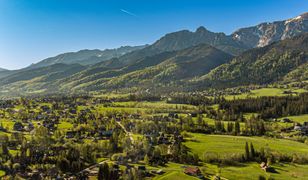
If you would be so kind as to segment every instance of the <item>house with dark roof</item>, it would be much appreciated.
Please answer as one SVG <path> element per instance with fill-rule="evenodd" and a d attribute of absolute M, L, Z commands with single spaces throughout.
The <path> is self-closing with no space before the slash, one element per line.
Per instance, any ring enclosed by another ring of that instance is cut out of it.
<path fill-rule="evenodd" d="M 17 131 L 23 131 L 24 127 L 22 123 L 20 122 L 16 122 L 13 127 L 14 130 Z"/>

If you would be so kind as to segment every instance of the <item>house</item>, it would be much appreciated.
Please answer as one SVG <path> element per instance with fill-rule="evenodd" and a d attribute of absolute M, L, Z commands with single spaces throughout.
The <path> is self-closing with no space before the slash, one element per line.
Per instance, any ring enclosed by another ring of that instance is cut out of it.
<path fill-rule="evenodd" d="M 170 113 L 169 112 L 168 117 L 169 117 L 178 119 L 179 117 L 177 113 L 172 113 L 174 112 Z"/>
<path fill-rule="evenodd" d="M 301 130 L 302 135 L 308 135 L 308 126 L 303 126 L 302 125 Z"/>
<path fill-rule="evenodd" d="M 44 118 L 44 116 L 42 115 L 36 115 L 38 116 L 34 119 L 39 120 L 43 120 Z"/>
<path fill-rule="evenodd" d="M 113 166 L 113 169 L 115 169 L 119 170 L 120 168 L 118 164 L 113 164 L 112 168 Z"/>
<path fill-rule="evenodd" d="M 141 117 L 141 115 L 139 114 L 130 114 L 128 117 L 132 119 L 140 119 Z"/>
<path fill-rule="evenodd" d="M 43 122 L 43 126 L 47 128 L 48 130 L 53 131 L 57 128 L 55 128 L 55 123 L 53 121 L 49 121 L 45 120 Z"/>
<path fill-rule="evenodd" d="M 297 125 L 295 125 L 294 128 L 295 131 L 301 131 L 302 127 L 303 126 Z"/>
<path fill-rule="evenodd" d="M 49 110 L 50 108 L 49 107 L 45 105 L 46 106 L 41 106 L 41 110 L 45 112 Z"/>
<path fill-rule="evenodd" d="M 299 124 L 295 125 L 294 128 L 295 131 L 300 131 L 302 135 L 308 135 L 308 122 L 304 122 L 303 125 L 303 126 Z"/>
<path fill-rule="evenodd" d="M 126 164 L 125 174 L 129 174 L 130 170 L 134 168 L 134 167 L 128 164 Z"/>
<path fill-rule="evenodd" d="M 161 175 L 165 173 L 162 169 L 160 169 L 156 171 L 153 172 L 159 175 Z"/>
<path fill-rule="evenodd" d="M 146 171 L 146 167 L 144 166 L 138 166 L 138 171 Z"/>
<path fill-rule="evenodd" d="M 275 172 L 275 169 L 274 168 L 269 166 L 267 163 L 263 162 L 260 164 L 260 168 L 265 171 L 268 172 Z"/>
<path fill-rule="evenodd" d="M 28 122 L 28 126 L 27 124 L 24 129 L 29 132 L 33 130 L 34 129 L 34 125 L 30 122 L 29 124 Z"/>
<path fill-rule="evenodd" d="M 20 144 L 16 141 L 9 141 L 7 145 L 10 150 L 17 150 L 17 146 Z"/>
<path fill-rule="evenodd" d="M 198 114 L 194 112 L 192 113 L 188 113 L 188 116 L 195 117 L 197 117 Z"/>
<path fill-rule="evenodd" d="M 77 110 L 75 109 L 71 109 L 70 108 L 69 113 L 73 114 L 77 114 Z"/>
<path fill-rule="evenodd" d="M 20 122 L 16 122 L 13 127 L 14 130 L 17 131 L 23 131 L 24 127 L 22 123 Z"/>
<path fill-rule="evenodd" d="M 1 124 L 0 127 L 0 131 L 5 132 L 7 131 Z"/>
<path fill-rule="evenodd" d="M 201 174 L 201 172 L 199 168 L 197 167 L 187 167 L 184 169 L 184 173 L 188 175 L 195 176 L 197 176 Z"/>
<path fill-rule="evenodd" d="M 68 131 L 67 133 L 66 131 L 66 136 L 64 136 L 68 139 L 74 138 L 77 133 L 74 131 Z"/>
<path fill-rule="evenodd" d="M 260 168 L 264 170 L 265 171 L 267 171 L 269 167 L 267 164 L 268 163 L 263 162 L 260 164 Z"/>
<path fill-rule="evenodd" d="M 283 118 L 281 121 L 281 122 L 286 123 L 291 123 L 292 121 L 291 120 L 287 118 Z"/>
<path fill-rule="evenodd" d="M 112 136 L 113 132 L 112 130 L 107 131 L 101 130 L 103 131 L 99 131 L 100 138 L 101 137 L 107 139 L 108 139 Z"/>
<path fill-rule="evenodd" d="M 171 143 L 167 137 L 161 136 L 158 138 L 158 144 L 171 144 Z"/>

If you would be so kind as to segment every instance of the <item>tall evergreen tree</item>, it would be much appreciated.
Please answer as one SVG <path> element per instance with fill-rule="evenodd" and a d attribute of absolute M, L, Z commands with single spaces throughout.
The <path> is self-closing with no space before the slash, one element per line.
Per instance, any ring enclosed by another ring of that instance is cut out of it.
<path fill-rule="evenodd" d="M 235 135 L 241 134 L 240 133 L 240 124 L 237 120 L 235 123 Z"/>
<path fill-rule="evenodd" d="M 98 180 L 109 180 L 110 178 L 110 173 L 109 166 L 106 162 L 104 163 L 101 165 L 100 164 L 98 175 Z"/>
<path fill-rule="evenodd" d="M 254 159 L 256 154 L 255 155 L 255 150 L 253 145 L 251 141 L 250 146 L 250 156 L 253 160 Z"/>
<path fill-rule="evenodd" d="M 245 149 L 245 157 L 246 161 L 250 160 L 250 155 L 248 142 L 246 142 Z"/>

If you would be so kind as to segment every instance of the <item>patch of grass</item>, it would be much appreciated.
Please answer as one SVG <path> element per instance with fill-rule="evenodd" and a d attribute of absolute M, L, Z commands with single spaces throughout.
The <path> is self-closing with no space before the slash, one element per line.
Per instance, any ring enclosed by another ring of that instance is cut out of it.
<path fill-rule="evenodd" d="M 237 99 L 243 99 L 251 97 L 253 98 L 257 97 L 268 96 L 285 96 L 289 94 L 285 94 L 284 91 L 289 91 L 300 93 L 307 92 L 306 90 L 302 89 L 291 89 L 273 88 L 262 88 L 260 89 L 253 90 L 249 93 L 245 93 L 238 95 L 229 95 L 224 97 L 228 100 Z"/>
<path fill-rule="evenodd" d="M 181 180 L 179 179 L 184 180 L 197 180 L 198 178 L 184 174 L 183 172 L 175 171 L 172 171 L 168 172 L 163 175 L 159 176 L 153 179 L 160 180 Z"/>
<path fill-rule="evenodd" d="M 261 176 L 262 176 L 268 179 L 268 178 L 279 179 L 283 180 L 284 179 L 289 179 L 293 180 L 294 179 L 298 179 L 302 180 L 307 179 L 308 173 L 307 169 L 308 165 L 286 164 L 275 164 L 271 166 L 278 172 L 276 173 L 271 173 L 263 171 L 257 163 L 250 163 L 248 164 L 242 164 L 242 166 L 237 166 L 219 167 L 215 165 L 212 165 L 206 164 L 204 169 L 206 173 L 220 172 L 220 176 L 229 179 L 247 179 L 251 180 L 258 179 L 260 175 Z"/>
<path fill-rule="evenodd" d="M 16 156 L 19 151 L 17 150 L 9 150 L 9 152 L 12 156 Z"/>
<path fill-rule="evenodd" d="M 153 102 L 149 102 L 145 101 L 141 102 L 130 101 L 128 102 L 116 102 L 112 104 L 115 106 L 133 107 L 140 108 L 154 108 L 159 109 L 163 108 L 174 109 L 196 109 L 196 107 L 192 105 L 180 104 L 171 104 L 164 102 L 166 101 Z"/>
<path fill-rule="evenodd" d="M 266 172 L 260 168 L 259 163 L 247 163 L 245 164 L 241 164 L 238 166 L 219 166 L 215 164 L 204 164 L 199 167 L 202 173 L 206 177 L 211 177 L 217 174 L 219 174 L 222 179 L 226 179 L 235 180 L 239 179 L 252 180 L 258 179 L 260 175 L 268 179 L 268 178 L 281 179 L 281 180 L 286 179 L 292 179 L 290 180 L 297 179 L 304 180 L 308 175 L 308 170 L 307 172 L 308 165 L 288 164 L 281 164 L 283 163 L 275 164 L 271 165 L 278 173 L 272 173 Z M 196 177 L 190 176 L 183 173 L 183 167 L 188 165 L 173 163 L 169 163 L 164 167 L 156 167 L 153 169 L 163 169 L 166 173 L 162 175 L 155 176 L 153 179 L 158 180 L 181 180 L 179 179 L 190 180 L 197 179 Z M 146 169 L 152 169 L 154 168 L 148 167 Z"/>
<path fill-rule="evenodd" d="M 73 124 L 65 121 L 63 121 L 59 124 L 58 125 L 58 129 L 65 130 L 67 130 L 73 128 Z"/>
<path fill-rule="evenodd" d="M 98 112 L 102 113 L 111 112 L 117 113 L 115 112 L 122 113 L 138 113 L 143 112 L 147 110 L 146 108 L 141 108 L 125 107 L 110 107 L 98 106 L 97 108 Z"/>
<path fill-rule="evenodd" d="M 15 122 L 12 121 L 7 119 L 0 119 L 0 123 L 2 124 L 4 128 L 7 128 L 7 130 L 13 130 L 13 125 L 14 127 Z"/>
<path fill-rule="evenodd" d="M 258 137 L 247 137 L 239 136 L 217 135 L 208 135 L 193 133 L 191 133 L 193 141 L 189 141 L 185 142 L 185 145 L 190 148 L 193 153 L 197 153 L 201 159 L 205 152 L 212 152 L 225 154 L 232 153 L 244 153 L 245 142 L 252 142 L 256 149 L 258 150 L 263 147 L 264 148 L 269 148 L 274 151 L 284 153 L 308 153 L 308 145 L 302 143 L 289 140 Z"/>
<path fill-rule="evenodd" d="M 6 174 L 5 171 L 0 170 L 0 177 L 6 176 L 4 175 Z"/>
<path fill-rule="evenodd" d="M 302 123 L 304 122 L 308 122 L 308 114 L 303 114 L 305 115 L 293 116 L 292 116 L 285 117 L 295 122 Z M 284 118 L 279 118 L 282 119 Z"/>
<path fill-rule="evenodd" d="M 186 175 L 183 171 L 184 169 L 182 168 L 183 164 L 172 163 L 168 163 L 167 162 L 166 167 L 157 168 L 160 169 L 164 169 L 162 170 L 166 172 L 165 173 L 161 175 L 159 175 L 153 178 L 155 180 L 181 180 L 179 179 L 188 180 L 194 180 L 198 179 L 198 178 L 191 176 Z"/>

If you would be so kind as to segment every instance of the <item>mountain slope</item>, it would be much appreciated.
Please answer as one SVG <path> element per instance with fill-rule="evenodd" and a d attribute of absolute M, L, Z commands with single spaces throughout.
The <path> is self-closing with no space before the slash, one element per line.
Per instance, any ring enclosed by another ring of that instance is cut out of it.
<path fill-rule="evenodd" d="M 87 67 L 77 64 L 73 64 L 69 65 L 63 64 L 56 64 L 47 67 L 43 67 L 30 70 L 22 71 L 20 71 L 14 74 L 8 76 L 4 78 L 0 79 L 0 86 L 2 89 L 5 88 L 13 89 L 13 87 L 19 89 L 24 88 L 22 82 L 24 82 L 29 86 L 33 86 L 34 82 L 39 82 L 45 84 L 49 84 L 52 88 L 52 82 L 72 75 L 85 69 Z"/>
<path fill-rule="evenodd" d="M 9 71 L 5 69 L 1 68 L 0 69 L 0 78 L 3 77 L 5 77 Z"/>
<path fill-rule="evenodd" d="M 202 44 L 200 45 L 162 55 L 162 58 L 154 63 L 151 61 L 152 65 L 144 65 L 149 63 L 150 58 L 146 58 L 137 63 L 143 68 L 136 68 L 131 65 L 118 70 L 118 72 L 126 72 L 121 75 L 113 76 L 104 76 L 98 79 L 81 83 L 72 89 L 85 89 L 88 91 L 94 91 L 104 89 L 133 88 L 137 88 L 142 89 L 147 88 L 162 87 L 169 86 L 173 84 L 175 85 L 183 81 L 206 74 L 212 69 L 232 59 L 232 56 L 209 45 Z M 130 72 L 126 71 L 130 68 Z"/>
<path fill-rule="evenodd" d="M 304 34 L 296 37 L 271 44 L 262 48 L 258 48 L 250 50 L 235 58 L 229 63 L 223 65 L 213 70 L 208 74 L 199 79 L 198 82 L 203 86 L 207 86 L 220 87 L 244 85 L 253 84 L 266 84 L 275 82 L 283 80 L 283 77 L 300 67 L 301 71 L 299 72 L 308 71 L 304 64 L 308 62 L 308 33 Z"/>
<path fill-rule="evenodd" d="M 303 64 L 294 70 L 293 70 L 286 75 L 284 76 L 283 81 L 288 83 L 292 82 L 307 81 L 308 79 L 308 62 L 307 62 Z"/>
<path fill-rule="evenodd" d="M 78 73 L 70 77 L 66 78 L 61 81 L 61 84 L 66 87 L 70 87 L 72 88 L 77 86 L 86 84 L 90 84 L 100 79 L 107 79 L 126 74 L 126 73 L 130 73 L 130 72 L 143 69 L 147 67 L 154 66 L 176 55 L 176 52 L 163 52 L 163 53 L 152 56 L 145 57 L 138 60 L 137 62 L 130 65 L 125 66 L 121 68 L 107 68 L 103 66 L 95 65 L 90 67 L 85 70 Z"/>
<path fill-rule="evenodd" d="M 212 69 L 232 59 L 232 56 L 211 46 L 204 44 L 177 51 L 165 52 L 152 56 L 146 57 L 133 64 L 117 69 L 109 69 L 105 67 L 100 67 L 95 65 L 87 68 L 78 64 L 69 65 L 61 64 L 57 64 L 50 66 L 25 71 L 14 74 L 0 80 L 0 92 L 9 92 L 11 91 L 20 92 L 83 92 L 105 90 L 111 90 L 119 88 L 138 88 L 140 89 L 158 87 L 163 87 L 177 84 L 195 77 L 198 77 L 207 73 Z"/>
<path fill-rule="evenodd" d="M 0 69 L 0 79 L 8 76 L 15 73 L 17 71 L 15 70 L 8 70 L 1 68 Z"/>
<path fill-rule="evenodd" d="M 116 49 L 107 49 L 102 51 L 97 49 L 93 50 L 83 50 L 76 52 L 71 52 L 58 55 L 54 57 L 48 58 L 30 66 L 29 68 L 33 69 L 34 68 L 45 67 L 51 65 L 62 63 L 63 64 L 75 64 L 77 63 L 83 65 L 89 65 L 94 64 L 114 58 L 119 57 L 127 53 L 144 48 L 145 46 L 132 46 L 134 47 L 128 46 L 124 46 Z"/>
<path fill-rule="evenodd" d="M 296 36 L 302 33 L 308 32 L 308 12 L 294 18 L 282 21 L 278 21 L 270 23 L 262 23 L 256 26 L 249 27 L 240 29 L 233 33 L 232 35 L 233 39 L 238 41 L 242 43 L 246 46 L 251 48 L 256 47 L 262 47 L 270 44 L 277 41 L 282 40 Z"/>

